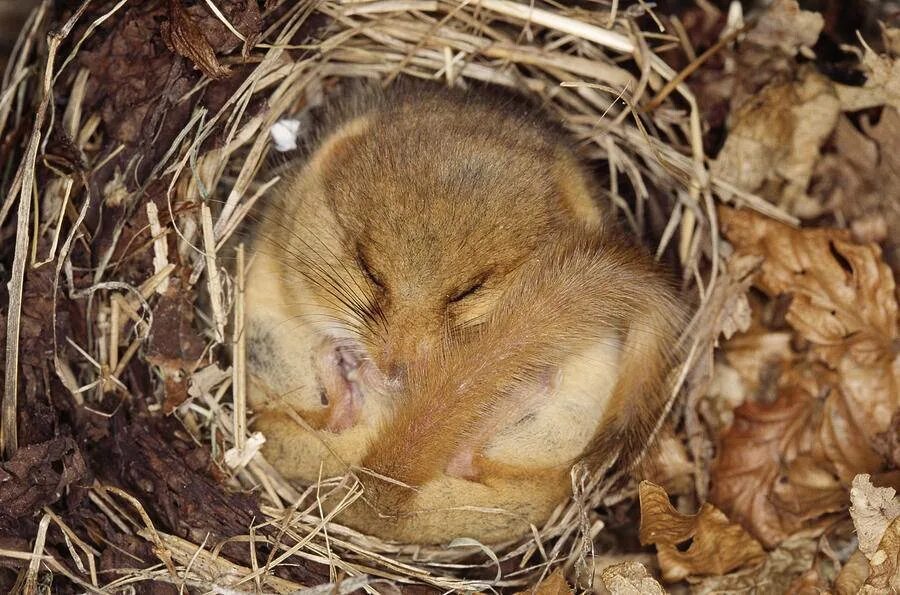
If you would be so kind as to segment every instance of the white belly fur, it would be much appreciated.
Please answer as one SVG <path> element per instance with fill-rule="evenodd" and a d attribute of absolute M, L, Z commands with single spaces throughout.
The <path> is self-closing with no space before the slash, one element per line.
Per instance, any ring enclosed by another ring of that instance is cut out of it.
<path fill-rule="evenodd" d="M 506 464 L 534 468 L 551 467 L 576 460 L 591 441 L 604 413 L 617 376 L 621 345 L 617 335 L 611 334 L 580 354 L 571 357 L 560 369 L 557 381 L 551 391 L 525 419 L 502 429 L 488 445 L 485 454 L 489 459 Z"/>

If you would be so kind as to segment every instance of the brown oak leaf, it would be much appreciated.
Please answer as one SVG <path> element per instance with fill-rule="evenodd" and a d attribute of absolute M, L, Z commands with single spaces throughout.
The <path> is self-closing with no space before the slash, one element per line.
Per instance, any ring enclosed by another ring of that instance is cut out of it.
<path fill-rule="evenodd" d="M 771 547 L 822 516 L 845 508 L 847 503 L 846 490 L 835 475 L 833 465 L 815 456 L 816 428 L 823 426 L 823 416 L 827 414 L 818 396 L 822 386 L 812 373 L 782 391 L 774 403 L 747 402 L 735 410 L 735 421 L 722 437 L 719 454 L 711 469 L 712 483 L 710 500 L 746 527 L 767 546 Z"/>
<path fill-rule="evenodd" d="M 573 595 L 573 591 L 566 580 L 562 569 L 557 569 L 543 580 L 529 590 L 517 592 L 516 595 Z"/>
<path fill-rule="evenodd" d="M 710 500 L 771 548 L 801 529 L 818 529 L 829 520 L 829 514 L 847 508 L 847 487 L 857 473 L 878 473 L 886 463 L 875 447 L 899 406 L 900 359 L 894 346 L 897 338 L 897 310 L 892 273 L 882 260 L 877 245 L 851 243 L 846 232 L 826 229 L 797 230 L 752 213 L 722 209 L 723 230 L 739 254 L 750 254 L 764 258 L 754 284 L 775 301 L 788 297 L 785 319 L 793 329 L 792 344 L 798 340 L 807 346 L 775 381 L 774 400 L 748 401 L 735 410 L 735 422 L 720 438 L 720 450 L 712 469 Z M 760 341 L 756 354 L 762 360 L 767 356 L 769 344 Z M 737 358 L 753 359 L 751 348 Z"/>
<path fill-rule="evenodd" d="M 748 534 L 739 524 L 729 521 L 725 514 L 709 503 L 704 504 L 696 515 L 683 515 L 673 508 L 665 491 L 659 486 L 648 481 L 642 481 L 639 490 L 641 521 L 639 535 L 642 545 L 655 544 L 664 581 L 678 581 L 690 576 L 719 575 L 762 562 L 766 557 L 761 544 Z M 678 547 L 685 542 L 691 543 L 685 551 Z"/>
<path fill-rule="evenodd" d="M 162 31 L 163 39 L 171 51 L 187 58 L 208 76 L 213 79 L 221 79 L 227 77 L 230 73 L 230 69 L 226 66 L 221 65 L 217 59 L 215 51 L 201 28 L 182 4 L 180 0 L 168 0 L 168 7 L 169 21 L 163 24 Z"/>
<path fill-rule="evenodd" d="M 839 371 L 842 392 L 847 400 L 848 411 L 868 440 L 886 429 L 892 414 L 900 405 L 900 356 L 895 347 L 898 336 L 898 311 L 892 272 L 882 259 L 880 250 L 876 244 L 856 244 L 850 241 L 848 232 L 826 228 L 798 230 L 752 212 L 722 208 L 720 212 L 724 233 L 740 253 L 762 256 L 764 260 L 756 281 L 757 286 L 771 297 L 787 294 L 792 298 L 785 318 L 802 338 L 812 343 L 815 353 L 830 368 Z"/>
<path fill-rule="evenodd" d="M 876 551 L 869 559 L 869 575 L 860 592 L 864 595 L 877 595 L 900 592 L 900 517 L 897 517 L 887 528 Z"/>

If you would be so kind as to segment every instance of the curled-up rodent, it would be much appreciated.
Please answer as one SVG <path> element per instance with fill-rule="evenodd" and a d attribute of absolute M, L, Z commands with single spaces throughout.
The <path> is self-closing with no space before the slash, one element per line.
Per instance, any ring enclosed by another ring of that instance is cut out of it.
<path fill-rule="evenodd" d="M 650 257 L 617 235 L 600 206 L 594 183 L 557 128 L 515 102 L 418 87 L 395 92 L 360 92 L 338 103 L 302 162 L 288 166 L 274 196 L 260 214 L 247 286 L 249 395 L 258 428 L 267 436 L 265 456 L 288 478 L 310 481 L 353 471 L 365 487 L 364 495 L 337 518 L 360 531 L 407 542 L 436 543 L 465 535 L 490 544 L 528 533 L 530 524 L 540 525 L 570 492 L 570 467 L 580 460 L 595 468 L 611 462 L 627 466 L 645 447 L 668 399 L 667 386 L 684 309 Z"/>

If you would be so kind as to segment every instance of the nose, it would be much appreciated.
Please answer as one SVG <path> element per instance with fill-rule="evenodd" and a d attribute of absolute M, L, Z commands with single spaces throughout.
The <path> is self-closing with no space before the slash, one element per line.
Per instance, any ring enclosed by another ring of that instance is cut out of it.
<path fill-rule="evenodd" d="M 425 362 L 430 352 L 428 337 L 408 337 L 404 340 L 394 340 L 384 345 L 380 354 L 375 360 L 382 373 L 389 382 L 402 384 L 407 382 L 409 374 L 411 368 L 419 366 Z"/>
<path fill-rule="evenodd" d="M 440 320 L 427 311 L 425 307 L 415 307 L 407 303 L 399 303 L 385 310 L 385 324 L 382 331 L 377 337 L 375 348 L 371 355 L 384 380 L 398 388 L 409 381 L 409 376 L 425 363 L 440 331 Z"/>

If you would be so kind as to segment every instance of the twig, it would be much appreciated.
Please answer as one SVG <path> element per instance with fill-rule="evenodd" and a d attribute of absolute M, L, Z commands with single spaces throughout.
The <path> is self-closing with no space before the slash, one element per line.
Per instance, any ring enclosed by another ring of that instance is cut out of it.
<path fill-rule="evenodd" d="M 747 22 L 744 26 L 729 33 L 719 38 L 716 43 L 705 51 L 678 73 L 675 77 L 668 81 L 655 97 L 643 107 L 644 111 L 650 112 L 658 108 L 673 91 L 696 70 L 725 46 L 751 27 L 751 23 Z"/>
<path fill-rule="evenodd" d="M 233 340 L 234 344 L 233 375 L 234 412 L 233 416 L 234 428 L 234 440 L 236 448 L 241 452 L 246 446 L 247 420 L 246 387 L 246 339 L 244 329 L 245 260 L 245 253 L 244 244 L 240 243 L 237 248 L 236 293 L 235 299 Z"/>
<path fill-rule="evenodd" d="M 207 272 L 207 284 L 215 328 L 215 340 L 219 343 L 224 342 L 225 332 L 225 314 L 222 302 L 222 290 L 219 271 L 216 262 L 216 247 L 210 210 L 204 202 L 201 206 L 201 226 L 203 234 L 205 267 Z"/>
<path fill-rule="evenodd" d="M 38 574 L 45 545 L 47 532 L 51 518 L 48 514 L 45 514 L 39 523 L 31 558 L 29 565 L 23 590 L 24 595 L 37 595 L 38 592 L 37 585 Z"/>
<path fill-rule="evenodd" d="M 169 264 L 168 259 L 168 247 L 165 235 L 160 223 L 158 214 L 158 210 L 154 202 L 148 201 L 146 204 L 146 211 L 150 228 L 151 236 L 153 239 L 154 257 L 153 261 L 155 273 L 159 273 Z M 168 279 L 163 279 L 156 288 L 156 292 L 161 295 L 166 293 L 168 286 Z"/>

